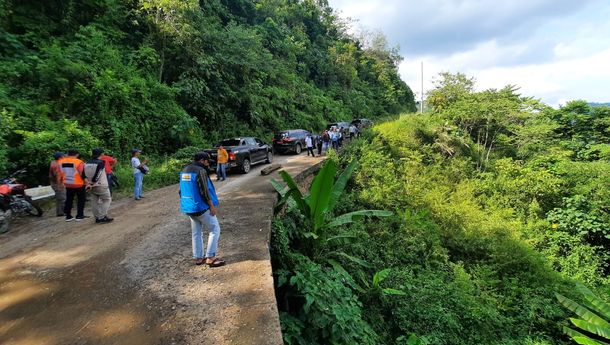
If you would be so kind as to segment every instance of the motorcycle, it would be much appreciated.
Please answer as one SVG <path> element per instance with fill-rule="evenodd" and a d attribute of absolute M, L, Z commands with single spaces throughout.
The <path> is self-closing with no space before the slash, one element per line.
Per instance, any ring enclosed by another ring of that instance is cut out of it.
<path fill-rule="evenodd" d="M 11 219 L 18 214 L 26 214 L 38 217 L 42 216 L 43 212 L 40 207 L 34 204 L 30 196 L 25 193 L 26 185 L 17 182 L 16 176 L 25 173 L 25 169 L 18 171 L 7 177 L 0 180 L 0 234 L 8 231 Z"/>

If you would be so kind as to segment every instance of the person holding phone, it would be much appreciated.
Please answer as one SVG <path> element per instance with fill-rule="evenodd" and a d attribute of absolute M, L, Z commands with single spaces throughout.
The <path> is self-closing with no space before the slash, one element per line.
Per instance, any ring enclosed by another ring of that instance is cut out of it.
<path fill-rule="evenodd" d="M 148 160 L 140 161 L 139 157 L 142 151 L 136 148 L 131 151 L 132 156 L 131 161 L 131 165 L 133 169 L 134 178 L 135 182 L 134 191 L 134 199 L 138 201 L 143 198 L 142 194 L 143 178 L 146 173 L 148 173 L 148 168 L 147 166 Z"/>

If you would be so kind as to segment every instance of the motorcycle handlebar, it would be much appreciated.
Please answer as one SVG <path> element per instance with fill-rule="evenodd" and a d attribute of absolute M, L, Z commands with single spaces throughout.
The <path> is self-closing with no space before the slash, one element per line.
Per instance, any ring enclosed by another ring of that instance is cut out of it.
<path fill-rule="evenodd" d="M 10 175 L 4 178 L 0 179 L 0 184 L 8 184 L 16 182 L 17 180 L 15 176 L 20 175 L 21 175 L 27 172 L 27 170 L 25 169 L 21 169 L 16 171 Z"/>

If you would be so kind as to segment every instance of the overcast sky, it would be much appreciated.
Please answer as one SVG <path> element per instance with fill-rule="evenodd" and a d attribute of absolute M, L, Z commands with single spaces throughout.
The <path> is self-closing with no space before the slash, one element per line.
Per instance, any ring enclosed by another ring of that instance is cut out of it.
<path fill-rule="evenodd" d="M 549 105 L 556 106 L 572 99 L 583 99 L 593 102 L 610 102 L 610 0 L 506 0 L 502 1 L 484 0 L 330 0 L 330 4 L 343 17 L 357 21 L 353 26 L 356 31 L 362 27 L 368 30 L 380 29 L 386 36 L 390 46 L 399 45 L 404 60 L 400 66 L 401 76 L 418 96 L 421 89 L 421 60 L 424 64 L 424 93 L 432 87 L 432 79 L 441 71 L 460 72 L 476 78 L 477 89 L 500 88 L 508 84 L 519 85 L 522 94 L 539 98 Z"/>

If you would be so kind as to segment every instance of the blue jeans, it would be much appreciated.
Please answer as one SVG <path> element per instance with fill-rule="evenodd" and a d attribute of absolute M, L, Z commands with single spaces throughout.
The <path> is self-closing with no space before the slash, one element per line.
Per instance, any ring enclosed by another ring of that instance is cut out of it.
<path fill-rule="evenodd" d="M 134 195 L 135 199 L 140 199 L 142 194 L 142 186 L 144 174 L 143 173 L 138 171 L 139 172 L 134 173 L 135 183 L 134 191 Z"/>
<path fill-rule="evenodd" d="M 217 179 L 221 179 L 222 178 L 223 180 L 226 179 L 226 164 L 224 163 L 218 163 L 217 166 Z"/>
<path fill-rule="evenodd" d="M 107 178 L 109 190 L 112 195 L 113 181 L 113 174 L 111 173 L 109 174 L 107 174 Z"/>
<path fill-rule="evenodd" d="M 193 258 L 195 259 L 204 258 L 203 253 L 203 237 L 202 232 L 204 225 L 209 232 L 206 255 L 206 258 L 217 256 L 216 255 L 220 233 L 220 227 L 216 216 L 211 216 L 209 210 L 199 216 L 195 216 L 189 215 L 191 223 L 192 237 L 192 242 Z"/>

